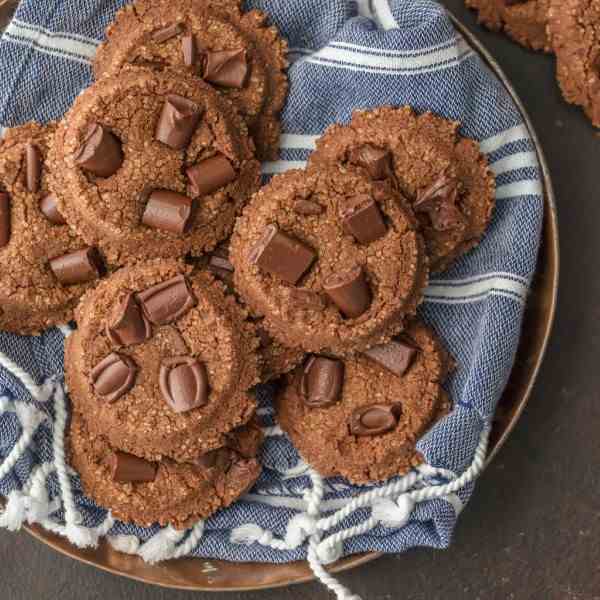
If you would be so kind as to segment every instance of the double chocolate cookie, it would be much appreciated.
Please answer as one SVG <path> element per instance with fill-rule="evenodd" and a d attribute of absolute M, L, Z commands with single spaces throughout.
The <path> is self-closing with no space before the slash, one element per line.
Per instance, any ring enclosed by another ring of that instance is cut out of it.
<path fill-rule="evenodd" d="M 188 253 L 197 255 L 212 247 L 230 234 L 236 216 L 249 197 L 259 186 L 260 166 L 253 156 L 253 145 L 247 134 L 247 128 L 228 102 L 207 85 L 195 79 L 178 76 L 171 72 L 156 73 L 145 69 L 137 69 L 102 79 L 80 95 L 58 129 L 50 161 L 52 169 L 51 186 L 65 219 L 88 243 L 100 247 L 110 264 L 120 265 L 146 258 L 180 257 Z"/>
<path fill-rule="evenodd" d="M 276 177 L 256 194 L 237 222 L 230 246 L 230 259 L 235 268 L 234 278 L 236 289 L 255 315 L 264 317 L 261 324 L 273 338 L 288 347 L 313 352 L 327 351 L 341 354 L 352 353 L 387 340 L 403 328 L 403 318 L 415 312 L 427 280 L 427 261 L 422 240 L 412 213 L 398 193 L 385 181 L 373 181 L 358 171 L 333 165 L 329 168 L 305 171 L 291 171 Z"/>
<path fill-rule="evenodd" d="M 317 149 L 311 156 L 309 163 L 314 168 L 341 165 L 345 168 L 352 166 L 359 168 L 376 182 L 388 181 L 408 199 L 419 220 L 429 255 L 431 271 L 438 272 L 444 270 L 455 259 L 469 251 L 478 244 L 491 219 L 495 202 L 495 181 L 486 159 L 481 153 L 477 142 L 458 135 L 459 123 L 446 120 L 429 112 L 418 115 L 410 107 L 396 108 L 387 106 L 368 111 L 356 111 L 349 125 L 334 125 L 328 128 L 323 137 L 317 141 Z"/>
<path fill-rule="evenodd" d="M 557 76 L 563 95 L 568 102 L 581 106 L 595 127 L 600 127 L 600 3 L 580 0 L 552 0 L 549 11 L 549 30 L 557 59 Z"/>
<path fill-rule="evenodd" d="M 260 474 L 261 468 L 256 457 L 262 440 L 262 435 L 259 429 L 251 425 L 243 427 L 229 435 L 227 445 L 186 463 L 179 463 L 167 458 L 154 462 L 112 448 L 108 440 L 90 429 L 81 415 L 75 413 L 72 417 L 69 437 L 70 461 L 79 474 L 86 494 L 104 507 L 110 509 L 113 516 L 125 522 L 132 522 L 142 526 L 151 526 L 156 523 L 162 526 L 170 525 L 177 529 L 184 529 L 209 516 L 219 509 L 229 505 L 250 489 Z"/>
<path fill-rule="evenodd" d="M 552 52 L 552 46 L 547 33 L 548 13 L 550 0 L 465 0 L 468 7 L 478 11 L 478 21 L 494 31 L 502 30 L 514 40 L 527 48 Z M 558 0 L 561 4 L 564 0 Z"/>
<path fill-rule="evenodd" d="M 255 399 L 248 389 L 258 382 L 257 340 L 253 326 L 246 322 L 244 313 L 233 297 L 225 294 L 222 284 L 205 272 L 190 274 L 188 268 L 174 261 L 153 261 L 120 270 L 84 297 L 77 311 L 78 329 L 68 340 L 66 351 L 66 377 L 75 409 L 86 416 L 90 430 L 105 436 L 112 447 L 151 460 L 160 460 L 163 455 L 184 462 L 224 444 L 226 433 L 250 420 L 255 408 Z"/>
<path fill-rule="evenodd" d="M 363 354 L 344 359 L 320 355 L 311 356 L 288 380 L 278 399 L 277 408 L 279 422 L 305 460 L 324 476 L 340 475 L 357 484 L 365 484 L 404 474 L 423 460 L 415 446 L 416 442 L 438 419 L 449 411 L 449 401 L 441 385 L 452 365 L 450 357 L 442 348 L 436 336 L 420 322 L 413 322 L 401 336 L 384 345 L 375 347 Z"/>
<path fill-rule="evenodd" d="M 244 13 L 231 2 L 227 5 L 199 0 L 139 0 L 122 9 L 107 31 L 107 40 L 99 47 L 94 64 L 96 77 L 119 74 L 124 67 L 147 66 L 159 70 L 171 67 L 185 69 L 190 74 L 212 85 L 234 103 L 247 123 L 256 144 L 259 157 L 263 159 L 276 158 L 280 134 L 279 115 L 287 95 L 287 79 L 285 73 L 287 44 L 280 37 L 276 29 L 267 25 L 267 16 L 259 11 Z"/>
<path fill-rule="evenodd" d="M 47 160 L 48 150 L 56 125 L 45 126 L 30 123 L 7 131 L 0 143 L 0 330 L 26 334 L 36 334 L 53 325 L 67 322 L 73 318 L 73 311 L 80 297 L 104 272 L 103 259 L 95 248 L 90 247 L 69 228 L 57 206 L 56 197 L 49 190 Z"/>

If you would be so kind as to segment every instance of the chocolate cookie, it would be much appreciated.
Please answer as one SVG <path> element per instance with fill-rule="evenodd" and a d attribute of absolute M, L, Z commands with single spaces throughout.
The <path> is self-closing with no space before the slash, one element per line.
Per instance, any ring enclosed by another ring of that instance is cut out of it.
<path fill-rule="evenodd" d="M 490 29 L 496 31 L 502 30 L 514 40 L 525 47 L 552 53 L 552 47 L 547 33 L 548 11 L 550 0 L 465 0 L 467 7 L 472 8 L 478 11 L 478 21 Z"/>
<path fill-rule="evenodd" d="M 213 2 L 199 10 L 199 0 L 139 0 L 119 11 L 113 24 L 108 28 L 106 41 L 99 47 L 94 64 L 96 77 L 118 74 L 124 66 L 149 65 L 157 70 L 167 67 L 184 68 L 191 74 L 214 86 L 235 104 L 246 121 L 256 144 L 259 157 L 265 160 L 277 157 L 280 131 L 279 114 L 285 101 L 288 86 L 285 73 L 287 45 L 280 37 L 275 27 L 268 26 L 266 14 L 256 10 L 243 14 L 239 9 L 232 6 L 223 7 Z"/>
<path fill-rule="evenodd" d="M 110 262 L 118 265 L 153 257 L 179 257 L 189 252 L 195 255 L 213 247 L 230 234 L 236 216 L 248 198 L 259 187 L 260 165 L 253 157 L 253 145 L 241 120 L 229 103 L 208 86 L 195 79 L 180 77 L 171 72 L 157 73 L 141 68 L 103 79 L 81 94 L 58 129 L 51 158 L 53 191 L 59 200 L 59 208 L 69 223 L 89 243 L 100 247 Z"/>
<path fill-rule="evenodd" d="M 415 447 L 416 442 L 438 419 L 449 411 L 450 403 L 441 385 L 453 363 L 433 333 L 419 322 L 414 322 L 403 334 L 386 345 L 372 348 L 368 353 L 345 359 L 314 355 L 290 377 L 277 402 L 278 420 L 306 461 L 324 476 L 340 475 L 357 484 L 369 483 L 404 474 L 423 460 Z"/>
<path fill-rule="evenodd" d="M 47 161 L 48 148 L 55 130 L 55 125 L 43 126 L 32 122 L 20 127 L 8 130 L 0 142 L 0 329 L 23 334 L 36 334 L 53 325 L 67 322 L 73 318 L 73 310 L 81 296 L 104 272 L 103 260 L 96 249 L 86 246 L 85 242 L 69 229 L 57 207 L 56 197 L 49 191 Z"/>
<path fill-rule="evenodd" d="M 256 194 L 237 222 L 230 248 L 236 289 L 255 315 L 265 316 L 262 323 L 271 336 L 286 346 L 312 352 L 329 351 L 341 354 L 352 353 L 384 341 L 403 328 L 403 317 L 414 313 L 420 301 L 427 278 L 427 261 L 422 240 L 411 212 L 387 182 L 374 182 L 357 171 L 335 166 L 321 170 L 291 171 L 276 177 Z"/>
<path fill-rule="evenodd" d="M 429 112 L 418 115 L 409 107 L 395 108 L 387 106 L 368 111 L 355 111 L 349 125 L 332 125 L 317 143 L 317 150 L 311 156 L 309 164 L 313 166 L 338 164 L 358 166 L 376 181 L 390 180 L 410 202 L 421 224 L 433 272 L 443 271 L 454 260 L 477 245 L 490 222 L 495 202 L 495 180 L 477 142 L 458 135 L 459 123 L 446 120 Z"/>
<path fill-rule="evenodd" d="M 564 97 L 570 103 L 582 106 L 595 127 L 600 127 L 600 3 L 578 0 L 552 0 L 549 12 L 549 30 L 557 59 L 557 76 Z"/>
<path fill-rule="evenodd" d="M 77 310 L 78 330 L 68 340 L 66 355 L 66 377 L 75 409 L 94 418 L 88 422 L 92 430 L 107 437 L 114 448 L 156 461 L 165 455 L 182 462 L 223 444 L 225 434 L 235 427 L 247 422 L 255 409 L 255 398 L 247 390 L 258 382 L 258 342 L 253 327 L 245 321 L 245 315 L 232 296 L 226 296 L 222 285 L 206 273 L 190 274 L 188 268 L 174 261 L 152 261 L 120 270 L 84 297 Z"/>
<path fill-rule="evenodd" d="M 300 364 L 306 354 L 301 348 L 292 348 L 285 346 L 270 336 L 268 332 L 262 324 L 262 317 L 251 317 L 256 329 L 260 344 L 259 350 L 261 358 L 261 382 L 264 383 L 280 376 L 290 371 Z M 214 276 L 222 281 L 230 292 L 235 294 L 239 298 L 235 291 L 233 279 L 234 268 L 229 259 L 229 240 L 222 244 L 210 254 L 200 258 L 202 268 L 208 269 Z"/>
<path fill-rule="evenodd" d="M 131 522 L 146 527 L 157 523 L 163 526 L 170 525 L 177 529 L 184 529 L 232 503 L 249 490 L 260 475 L 261 467 L 256 457 L 262 440 L 262 433 L 255 426 L 244 427 L 229 436 L 228 445 L 217 449 L 190 462 L 180 464 L 166 457 L 155 463 L 114 449 L 106 438 L 95 433 L 80 414 L 74 413 L 71 421 L 69 441 L 71 465 L 78 471 L 85 493 L 100 505 L 110 510 L 113 516 L 125 522 Z"/>

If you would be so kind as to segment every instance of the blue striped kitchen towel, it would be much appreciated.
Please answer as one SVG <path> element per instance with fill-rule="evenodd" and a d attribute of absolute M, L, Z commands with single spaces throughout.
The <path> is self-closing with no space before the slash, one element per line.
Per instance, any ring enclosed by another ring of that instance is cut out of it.
<path fill-rule="evenodd" d="M 521 115 L 502 85 L 454 28 L 444 8 L 431 0 L 249 0 L 247 8 L 264 9 L 289 41 L 291 89 L 283 115 L 284 131 L 280 160 L 263 165 L 266 175 L 304 164 L 318 136 L 333 122 L 349 122 L 353 109 L 408 104 L 418 111 L 429 110 L 462 123 L 462 134 L 479 140 L 497 177 L 497 210 L 483 244 L 430 283 L 420 315 L 438 331 L 459 364 L 447 387 L 455 403 L 451 414 L 432 429 L 418 444 L 428 464 L 402 479 L 370 489 L 354 487 L 338 477 L 322 482 L 305 464 L 274 421 L 270 387 L 260 389 L 260 413 L 267 437 L 262 459 L 266 469 L 255 487 L 239 502 L 184 533 L 158 527 L 143 529 L 118 522 L 82 494 L 77 475 L 64 463 L 63 436 L 69 405 L 62 392 L 63 342 L 71 327 L 54 328 L 37 338 L 0 333 L 0 493 L 9 500 L 0 522 L 11 529 L 26 521 L 39 523 L 80 545 L 93 544 L 103 535 L 122 551 L 140 554 L 148 560 L 190 555 L 238 561 L 282 562 L 307 557 L 307 539 L 317 540 L 318 560 L 325 563 L 341 555 L 367 551 L 400 552 L 414 546 L 448 547 L 458 515 L 472 494 L 494 409 L 509 376 L 519 338 L 524 309 L 537 257 L 544 209 L 540 168 L 535 149 Z M 43 122 L 61 117 L 92 78 L 90 63 L 104 30 L 124 0 L 23 0 L 0 44 L 0 125 L 8 128 L 34 118 Z"/>

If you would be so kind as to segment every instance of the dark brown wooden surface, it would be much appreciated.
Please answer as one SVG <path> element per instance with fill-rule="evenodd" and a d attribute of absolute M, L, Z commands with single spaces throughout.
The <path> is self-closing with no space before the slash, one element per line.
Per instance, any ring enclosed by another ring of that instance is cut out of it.
<path fill-rule="evenodd" d="M 558 318 L 550 350 L 531 401 L 516 430 L 480 482 L 477 493 L 460 520 L 451 551 L 416 550 L 398 557 L 387 557 L 342 576 L 343 580 L 366 600 L 428 600 L 481 599 L 600 600 L 600 569 L 597 558 L 600 529 L 600 482 L 595 470 L 600 458 L 598 435 L 600 371 L 595 362 L 600 343 L 600 277 L 596 277 L 596 256 L 600 250 L 598 187 L 600 138 L 577 109 L 564 104 L 555 83 L 553 58 L 524 52 L 500 36 L 481 31 L 460 0 L 446 0 L 446 5 L 479 36 L 504 68 L 527 106 L 550 162 L 559 206 L 562 246 L 562 276 Z M 0 533 L 0 598 L 14 600 L 136 599 L 151 600 L 192 598 L 192 593 L 168 591 L 117 578 L 59 555 L 27 535 Z M 225 598 L 253 600 L 324 600 L 329 597 L 317 583 L 269 592 L 227 594 Z M 195 598 L 209 598 L 209 594 L 195 593 Z"/>

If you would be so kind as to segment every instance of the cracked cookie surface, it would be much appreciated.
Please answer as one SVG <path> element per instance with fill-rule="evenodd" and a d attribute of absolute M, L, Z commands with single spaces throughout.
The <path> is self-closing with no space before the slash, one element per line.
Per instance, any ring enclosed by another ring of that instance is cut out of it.
<path fill-rule="evenodd" d="M 467 7 L 478 10 L 478 21 L 493 31 L 503 31 L 515 41 L 528 48 L 552 53 L 552 46 L 547 32 L 549 0 L 466 0 Z"/>
<path fill-rule="evenodd" d="M 549 12 L 549 30 L 557 59 L 557 76 L 563 95 L 568 102 L 581 106 L 595 127 L 600 127 L 600 3 L 596 0 L 552 0 Z"/>
<path fill-rule="evenodd" d="M 401 344 L 390 352 L 374 351 L 392 370 L 364 354 L 344 359 L 325 358 L 326 366 L 308 362 L 290 375 L 277 400 L 277 420 L 305 460 L 324 476 L 341 475 L 354 484 L 365 484 L 404 474 L 424 460 L 416 449 L 416 443 L 437 420 L 449 411 L 450 402 L 441 385 L 452 365 L 452 361 L 432 331 L 415 320 L 394 344 Z M 338 365 L 336 378 L 331 360 Z M 323 373 L 314 373 L 320 368 Z"/>
<path fill-rule="evenodd" d="M 288 87 L 285 71 L 287 67 L 287 44 L 279 35 L 277 29 L 269 25 L 266 14 L 256 10 L 243 13 L 233 1 L 227 4 L 196 0 L 139 0 L 117 12 L 114 23 L 107 29 L 107 40 L 99 47 L 94 64 L 96 78 L 108 75 L 116 75 L 124 68 L 139 65 L 149 65 L 156 69 L 171 67 L 185 69 L 190 75 L 210 81 L 212 77 L 204 71 L 202 62 L 208 53 L 239 51 L 244 53 L 244 63 L 248 71 L 247 76 L 238 82 L 221 77 L 214 80 L 215 88 L 234 104 L 247 123 L 251 134 L 256 144 L 259 157 L 264 160 L 274 159 L 277 155 L 280 131 L 279 114 L 284 104 Z M 189 45 L 184 54 L 184 44 Z"/>
<path fill-rule="evenodd" d="M 170 525 L 179 530 L 192 526 L 198 521 L 231 504 L 252 487 L 262 471 L 257 457 L 263 433 L 251 424 L 230 434 L 229 445 L 214 451 L 212 456 L 186 463 L 177 463 L 165 457 L 157 463 L 147 463 L 121 454 L 118 476 L 114 465 L 116 453 L 106 438 L 91 431 L 80 414 L 74 412 L 72 416 L 68 441 L 70 461 L 79 474 L 85 493 L 101 506 L 111 510 L 112 515 L 118 519 L 147 527 L 157 523 L 163 526 Z"/>
<path fill-rule="evenodd" d="M 246 321 L 245 314 L 232 296 L 226 296 L 223 286 L 207 273 L 190 273 L 190 268 L 175 261 L 151 261 L 117 271 L 84 297 L 77 311 L 78 330 L 68 338 L 65 362 L 66 378 L 75 410 L 87 415 L 90 430 L 105 436 L 113 447 L 151 460 L 159 460 L 165 456 L 180 461 L 190 460 L 202 453 L 223 445 L 226 434 L 233 428 L 246 423 L 252 416 L 256 403 L 254 395 L 247 391 L 259 381 L 258 340 L 253 326 Z"/>
<path fill-rule="evenodd" d="M 309 159 L 309 165 L 314 166 L 338 164 L 363 167 L 368 175 L 377 179 L 389 178 L 415 210 L 426 245 L 432 273 L 443 271 L 457 258 L 477 246 L 491 220 L 495 202 L 495 179 L 477 142 L 458 135 L 459 123 L 447 120 L 428 112 L 418 115 L 408 106 L 400 108 L 386 106 L 368 111 L 355 111 L 349 125 L 331 125 L 318 141 L 316 150 Z M 379 171 L 365 162 L 364 149 L 382 154 L 388 152 L 387 165 Z"/>
<path fill-rule="evenodd" d="M 181 257 L 187 253 L 197 255 L 214 247 L 230 234 L 236 216 L 260 182 L 260 165 L 253 156 L 253 145 L 247 134 L 247 128 L 228 102 L 202 82 L 167 72 L 157 74 L 144 68 L 103 79 L 82 93 L 58 128 L 50 158 L 52 172 L 51 187 L 58 199 L 60 209 L 69 223 L 87 242 L 100 248 L 110 264 L 121 265 L 147 258 Z M 161 196 L 150 210 L 156 192 Z"/>
<path fill-rule="evenodd" d="M 374 182 L 355 170 L 334 167 L 325 169 L 289 172 L 276 177 L 256 194 L 237 222 L 230 244 L 230 260 L 235 268 L 234 277 L 236 289 L 255 316 L 264 317 L 261 324 L 273 338 L 285 346 L 312 352 L 329 351 L 342 354 L 352 353 L 383 341 L 402 329 L 404 317 L 414 313 L 421 300 L 428 273 L 424 245 L 411 210 L 404 204 L 401 196 L 383 182 Z"/>
<path fill-rule="evenodd" d="M 36 334 L 51 326 L 72 321 L 74 309 L 80 297 L 94 283 L 88 282 L 62 284 L 51 268 L 51 260 L 86 248 L 86 243 L 70 229 L 56 209 L 56 201 L 50 192 L 47 156 L 55 129 L 55 124 L 44 126 L 34 123 L 29 123 L 22 126 L 7 130 L 0 142 L 0 330 L 26 334 Z"/>

